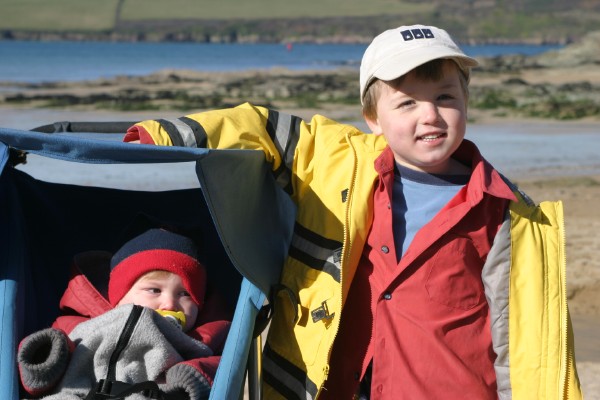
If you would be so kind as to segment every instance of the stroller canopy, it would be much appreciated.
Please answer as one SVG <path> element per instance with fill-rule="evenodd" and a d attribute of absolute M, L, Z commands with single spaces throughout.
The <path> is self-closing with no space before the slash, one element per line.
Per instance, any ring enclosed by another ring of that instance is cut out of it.
<path fill-rule="evenodd" d="M 120 142 L 120 136 L 101 138 L 88 134 L 51 134 L 0 128 L 0 287 L 2 318 L 0 329 L 0 394 L 3 399 L 17 399 L 19 389 L 16 368 L 16 346 L 25 335 L 50 325 L 57 315 L 60 298 L 67 284 L 72 259 L 75 254 L 94 249 L 117 250 L 123 230 L 142 214 L 198 232 L 202 238 L 209 278 L 229 301 L 234 317 L 211 394 L 214 399 L 238 398 L 241 389 L 256 316 L 266 299 L 272 286 L 278 283 L 283 262 L 291 239 L 295 210 L 290 198 L 277 186 L 262 152 L 243 150 L 214 150 L 125 144 Z M 187 165 L 195 181 L 177 189 L 177 176 L 170 171 L 180 171 Z M 123 167 L 122 171 L 112 172 L 114 179 L 89 171 L 102 165 Z M 145 173 L 153 168 L 167 173 L 164 183 Z M 59 160 L 56 169 L 49 160 Z M 118 187 L 111 187 L 112 181 L 121 182 Z M 75 180 L 76 170 L 84 171 Z"/>

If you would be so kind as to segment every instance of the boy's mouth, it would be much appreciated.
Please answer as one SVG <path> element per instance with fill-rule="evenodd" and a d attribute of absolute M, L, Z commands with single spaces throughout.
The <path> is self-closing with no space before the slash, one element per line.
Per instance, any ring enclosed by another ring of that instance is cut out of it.
<path fill-rule="evenodd" d="M 434 134 L 429 134 L 423 135 L 418 137 L 418 141 L 419 140 L 427 142 L 434 141 L 441 138 L 446 136 L 446 133 L 436 133 Z"/>

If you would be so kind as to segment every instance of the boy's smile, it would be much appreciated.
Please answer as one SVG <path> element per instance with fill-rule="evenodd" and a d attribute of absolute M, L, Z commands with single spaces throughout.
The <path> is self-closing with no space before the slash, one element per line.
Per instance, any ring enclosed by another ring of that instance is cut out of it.
<path fill-rule="evenodd" d="M 443 66 L 443 77 L 438 81 L 418 79 L 414 71 L 409 72 L 403 79 L 394 82 L 393 86 L 388 83 L 383 84 L 377 103 L 377 120 L 367 119 L 367 123 L 375 135 L 384 135 L 394 154 L 396 162 L 410 168 L 430 173 L 445 174 L 467 174 L 470 170 L 450 157 L 459 146 L 464 138 L 466 127 L 466 115 L 467 97 L 461 85 L 458 68 L 453 61 L 447 60 Z"/>

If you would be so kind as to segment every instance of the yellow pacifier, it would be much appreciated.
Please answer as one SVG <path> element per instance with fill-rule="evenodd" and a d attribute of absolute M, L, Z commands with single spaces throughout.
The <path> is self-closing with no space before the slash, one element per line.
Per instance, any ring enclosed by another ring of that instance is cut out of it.
<path fill-rule="evenodd" d="M 158 310 L 154 310 L 158 313 L 164 317 L 175 326 L 182 331 L 186 323 L 186 319 L 185 314 L 181 311 Z"/>

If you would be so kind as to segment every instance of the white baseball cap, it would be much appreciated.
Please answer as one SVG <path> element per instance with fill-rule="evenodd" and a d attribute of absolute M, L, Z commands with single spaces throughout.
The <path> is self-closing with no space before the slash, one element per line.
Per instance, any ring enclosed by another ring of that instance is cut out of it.
<path fill-rule="evenodd" d="M 375 37 L 364 53 L 360 68 L 360 98 L 362 103 L 367 88 L 374 79 L 389 81 L 398 78 L 419 66 L 435 59 L 453 59 L 469 79 L 470 68 L 479 65 L 476 60 L 464 54 L 446 31 L 437 27 L 420 25 L 411 26 L 403 26 L 385 31 Z"/>

